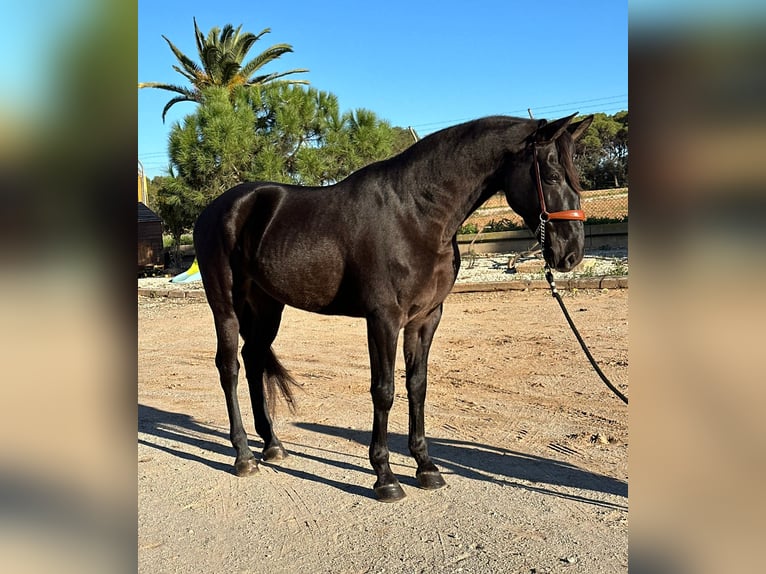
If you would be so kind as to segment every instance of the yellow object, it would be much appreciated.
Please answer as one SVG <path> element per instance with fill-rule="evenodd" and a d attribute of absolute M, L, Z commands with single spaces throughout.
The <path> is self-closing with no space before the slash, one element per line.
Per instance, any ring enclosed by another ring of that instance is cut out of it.
<path fill-rule="evenodd" d="M 147 205 L 148 196 L 147 195 L 147 183 L 145 174 L 141 163 L 139 160 L 138 179 L 138 201 Z"/>
<path fill-rule="evenodd" d="M 190 275 L 200 272 L 199 271 L 198 263 L 196 259 L 196 258 L 195 258 L 188 270 L 185 272 Z"/>
<path fill-rule="evenodd" d="M 170 281 L 174 283 L 189 283 L 201 280 L 201 276 L 199 270 L 198 264 L 196 258 L 195 258 L 191 266 L 184 272 L 172 278 Z"/>

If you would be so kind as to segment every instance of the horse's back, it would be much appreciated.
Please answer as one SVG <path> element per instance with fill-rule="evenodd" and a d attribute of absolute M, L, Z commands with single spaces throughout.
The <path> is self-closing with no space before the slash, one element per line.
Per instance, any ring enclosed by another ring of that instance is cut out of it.
<path fill-rule="evenodd" d="M 391 183 L 381 182 L 377 174 L 360 173 L 334 186 L 315 188 L 259 182 L 242 184 L 227 191 L 212 202 L 199 217 L 195 230 L 195 247 L 209 301 L 211 288 L 223 292 L 243 285 L 254 294 L 263 294 L 290 306 L 314 312 L 365 317 L 383 307 L 401 307 L 405 316 L 431 309 L 442 301 L 454 283 L 457 255 L 451 241 L 442 245 L 438 232 L 430 233 L 420 230 L 417 211 L 402 202 Z"/>
<path fill-rule="evenodd" d="M 242 242 L 249 234 L 245 232 L 248 226 L 253 227 L 252 216 L 263 210 L 256 209 L 256 204 L 268 199 L 268 194 L 263 191 L 273 188 L 272 184 L 257 182 L 247 182 L 231 188 L 213 200 L 202 212 L 196 221 L 193 234 L 195 253 L 209 302 L 214 292 L 223 291 L 231 292 L 232 282 L 240 280 L 237 276 L 242 266 L 241 256 L 244 252 Z"/>
<path fill-rule="evenodd" d="M 221 283 L 221 276 L 230 276 L 233 282 L 253 282 L 263 292 L 275 299 L 295 307 L 317 311 L 321 310 L 335 299 L 344 276 L 346 252 L 343 247 L 346 243 L 338 236 L 339 220 L 334 214 L 331 191 L 262 182 L 239 184 L 219 196 L 199 216 L 194 233 L 195 248 L 204 284 Z"/>

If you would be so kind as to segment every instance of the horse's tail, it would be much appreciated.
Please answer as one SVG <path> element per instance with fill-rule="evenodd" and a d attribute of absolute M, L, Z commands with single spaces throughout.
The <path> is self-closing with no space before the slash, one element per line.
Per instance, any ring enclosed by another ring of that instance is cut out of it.
<path fill-rule="evenodd" d="M 270 347 L 266 355 L 263 380 L 266 397 L 269 410 L 273 415 L 278 392 L 282 396 L 292 413 L 296 413 L 296 403 L 293 391 L 293 386 L 300 386 L 278 359 Z"/>

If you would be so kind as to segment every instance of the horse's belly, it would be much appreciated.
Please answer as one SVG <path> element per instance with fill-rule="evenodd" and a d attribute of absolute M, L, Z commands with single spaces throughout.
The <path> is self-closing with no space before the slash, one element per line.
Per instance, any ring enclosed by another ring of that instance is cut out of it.
<path fill-rule="evenodd" d="M 332 303 L 336 298 L 342 282 L 344 270 L 343 259 L 337 245 L 330 241 L 318 239 L 309 242 L 297 238 L 275 245 L 263 245 L 259 248 L 255 263 L 251 268 L 253 278 L 260 288 L 276 299 L 288 305 L 310 311 L 320 311 Z"/>

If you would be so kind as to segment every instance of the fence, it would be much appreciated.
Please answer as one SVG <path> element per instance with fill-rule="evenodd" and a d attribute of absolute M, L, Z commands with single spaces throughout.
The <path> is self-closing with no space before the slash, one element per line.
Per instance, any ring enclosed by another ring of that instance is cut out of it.
<path fill-rule="evenodd" d="M 611 222 L 626 222 L 628 217 L 628 188 L 617 188 L 613 189 L 582 191 L 581 196 L 581 206 L 586 216 L 586 225 Z M 479 231 L 501 231 L 524 228 L 524 224 L 521 218 L 508 207 L 504 194 L 500 193 L 493 196 L 474 212 L 464 223 L 464 231 L 468 233 L 475 233 Z"/>

